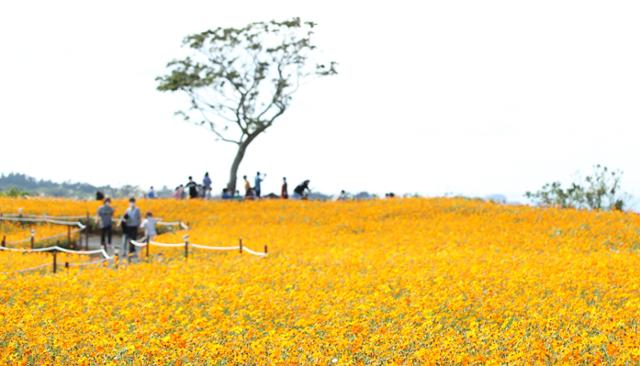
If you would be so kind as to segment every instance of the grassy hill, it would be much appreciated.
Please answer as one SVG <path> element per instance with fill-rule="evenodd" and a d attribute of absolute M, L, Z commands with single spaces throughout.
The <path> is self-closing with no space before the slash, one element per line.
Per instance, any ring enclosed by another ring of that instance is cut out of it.
<path fill-rule="evenodd" d="M 33 196 L 40 196 L 61 197 L 89 199 L 95 197 L 97 191 L 101 191 L 109 196 L 116 197 L 124 197 L 133 195 L 137 196 L 142 194 L 142 190 L 134 186 L 124 186 L 119 188 L 108 186 L 95 186 L 87 183 L 67 182 L 60 183 L 47 180 L 41 180 L 19 173 L 11 173 L 7 175 L 0 175 L 0 192 L 10 196 L 22 196 L 26 195 Z"/>

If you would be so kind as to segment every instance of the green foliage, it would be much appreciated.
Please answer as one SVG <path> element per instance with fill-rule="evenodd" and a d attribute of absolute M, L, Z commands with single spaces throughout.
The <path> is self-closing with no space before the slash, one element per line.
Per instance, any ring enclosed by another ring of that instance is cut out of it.
<path fill-rule="evenodd" d="M 583 208 L 597 210 L 623 210 L 627 205 L 627 198 L 621 191 L 621 179 L 622 173 L 619 171 L 611 170 L 605 166 L 600 165 L 596 165 L 592 174 L 580 182 L 574 182 L 567 188 L 563 188 L 561 183 L 557 182 L 547 183 L 538 192 L 528 192 L 524 195 L 535 203 L 542 206 L 548 206 L 566 208 Z"/>
<path fill-rule="evenodd" d="M 12 187 L 8 189 L 3 191 L 0 191 L 0 197 L 6 197 L 17 198 L 30 196 L 28 192 L 15 187 Z"/>
<path fill-rule="evenodd" d="M 336 75 L 336 62 L 317 62 L 317 50 L 312 40 L 315 23 L 302 21 L 299 17 L 285 21 L 255 22 L 241 28 L 218 28 L 187 36 L 182 44 L 189 49 L 189 56 L 168 63 L 168 73 L 157 78 L 159 91 L 184 92 L 190 98 L 190 108 L 176 113 L 187 121 L 207 127 L 221 140 L 239 145 L 232 167 L 229 188 L 234 189 L 237 169 L 249 144 L 260 134 L 270 127 L 286 110 L 302 82 L 311 77 Z"/>

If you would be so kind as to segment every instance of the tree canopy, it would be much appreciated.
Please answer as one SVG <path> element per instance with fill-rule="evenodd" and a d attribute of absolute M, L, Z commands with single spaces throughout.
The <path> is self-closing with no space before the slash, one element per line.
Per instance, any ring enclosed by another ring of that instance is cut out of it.
<path fill-rule="evenodd" d="M 311 77 L 337 74 L 335 62 L 318 62 L 317 46 L 312 42 L 315 23 L 295 18 L 287 21 L 255 22 L 241 28 L 218 28 L 187 36 L 182 44 L 190 50 L 187 57 L 172 61 L 167 66 L 168 72 L 157 79 L 159 91 L 184 92 L 189 97 L 190 105 L 188 109 L 176 112 L 186 120 L 207 127 L 216 135 L 217 139 L 238 145 L 238 149 L 232 165 L 228 188 L 235 190 L 238 168 L 250 143 L 273 124 L 288 109 L 294 94 L 305 80 Z"/>

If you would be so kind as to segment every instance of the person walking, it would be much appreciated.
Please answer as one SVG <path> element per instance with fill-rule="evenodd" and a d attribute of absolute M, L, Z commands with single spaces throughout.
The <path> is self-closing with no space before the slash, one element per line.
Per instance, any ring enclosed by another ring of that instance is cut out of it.
<path fill-rule="evenodd" d="M 191 176 L 188 177 L 189 180 L 185 187 L 188 189 L 190 199 L 193 199 L 198 197 L 197 185 Z"/>
<path fill-rule="evenodd" d="M 153 240 L 157 235 L 157 230 L 156 228 L 157 222 L 153 217 L 152 213 L 151 212 L 147 212 L 143 221 L 140 227 L 144 230 L 145 236 L 145 238 L 149 241 Z"/>
<path fill-rule="evenodd" d="M 266 178 L 266 174 L 265 173 L 262 177 L 260 172 L 257 172 L 256 176 L 254 180 L 254 189 L 256 197 L 259 198 L 261 197 L 261 184 L 264 179 L 265 176 Z"/>
<path fill-rule="evenodd" d="M 97 214 L 100 230 L 101 228 L 101 244 L 106 251 L 107 245 L 112 246 L 112 229 L 114 210 L 111 206 L 111 198 L 107 198 L 103 200 L 103 205 L 97 210 Z"/>
<path fill-rule="evenodd" d="M 141 224 L 141 214 L 140 210 L 136 205 L 136 201 L 133 197 L 129 199 L 129 205 L 123 217 L 123 244 L 120 252 L 123 257 L 126 255 L 130 263 L 131 260 L 128 253 L 135 253 L 135 246 L 130 243 L 131 240 L 137 240 L 138 234 L 138 229 Z"/>
<path fill-rule="evenodd" d="M 303 199 L 303 200 L 307 199 L 310 192 L 310 190 L 309 186 L 310 180 L 305 180 L 305 181 L 298 185 L 294 190 L 294 196 L 292 196 L 296 199 Z"/>
<path fill-rule="evenodd" d="M 281 195 L 280 195 L 282 199 L 287 199 L 289 198 L 288 191 L 288 185 L 286 177 L 283 177 L 283 182 L 281 188 Z"/>
<path fill-rule="evenodd" d="M 209 199 L 211 198 L 212 186 L 212 181 L 210 177 L 208 172 L 206 172 L 204 176 L 202 184 L 204 193 L 204 199 Z"/>

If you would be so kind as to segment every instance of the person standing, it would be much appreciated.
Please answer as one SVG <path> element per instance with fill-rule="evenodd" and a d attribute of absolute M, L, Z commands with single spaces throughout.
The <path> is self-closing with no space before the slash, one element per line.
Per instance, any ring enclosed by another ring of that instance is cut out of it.
<path fill-rule="evenodd" d="M 147 194 L 147 198 L 150 199 L 155 199 L 156 197 L 156 193 L 153 186 L 151 186 Z"/>
<path fill-rule="evenodd" d="M 153 216 L 151 212 L 147 212 L 143 221 L 140 227 L 145 230 L 144 231 L 146 240 L 147 238 L 150 242 L 151 241 L 157 236 L 157 231 L 156 227 L 157 223 Z"/>
<path fill-rule="evenodd" d="M 188 179 L 189 180 L 185 187 L 188 189 L 190 199 L 198 198 L 197 185 L 193 180 L 192 176 L 189 176 Z"/>
<path fill-rule="evenodd" d="M 114 210 L 111 206 L 111 198 L 105 198 L 102 206 L 98 209 L 97 213 L 99 224 L 101 231 L 101 245 L 106 249 L 107 243 L 110 247 L 112 243 L 112 229 Z"/>
<path fill-rule="evenodd" d="M 283 177 L 283 182 L 281 188 L 281 198 L 284 199 L 288 199 L 289 195 L 288 194 L 288 185 L 286 177 Z"/>
<path fill-rule="evenodd" d="M 337 199 L 339 201 L 343 201 L 348 200 L 349 196 L 345 190 L 341 190 L 341 191 Z"/>
<path fill-rule="evenodd" d="M 245 198 L 251 198 L 253 197 L 252 188 L 250 183 L 248 180 L 246 174 L 243 178 L 245 187 Z"/>
<path fill-rule="evenodd" d="M 262 176 L 260 172 L 257 172 L 256 176 L 254 180 L 254 189 L 256 197 L 259 198 L 261 197 L 261 184 L 264 179 L 263 177 L 266 177 L 266 174 Z"/>
<path fill-rule="evenodd" d="M 129 199 L 129 206 L 126 211 L 123 217 L 124 222 L 124 226 L 123 245 L 120 252 L 124 257 L 125 253 L 135 253 L 135 246 L 130 243 L 131 240 L 137 240 L 138 234 L 138 229 L 141 224 L 141 214 L 140 210 L 136 205 L 136 201 L 133 197 Z M 130 261 L 130 258 L 127 259 Z"/>
<path fill-rule="evenodd" d="M 177 200 L 180 200 L 182 196 L 183 188 L 183 187 L 184 186 L 180 185 L 176 187 L 173 194 L 173 198 Z"/>
<path fill-rule="evenodd" d="M 210 199 L 211 197 L 212 185 L 212 181 L 210 177 L 208 172 L 206 172 L 202 182 L 204 193 L 204 198 L 206 199 Z"/>

